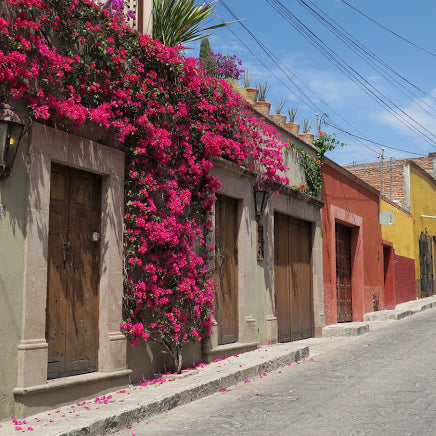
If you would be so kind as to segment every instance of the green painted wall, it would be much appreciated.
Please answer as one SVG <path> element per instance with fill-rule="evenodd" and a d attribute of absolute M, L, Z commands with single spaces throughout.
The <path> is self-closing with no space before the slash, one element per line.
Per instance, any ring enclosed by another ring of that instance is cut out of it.
<path fill-rule="evenodd" d="M 0 349 L 0 419 L 9 418 L 14 415 L 14 397 L 12 392 L 17 382 L 17 365 L 18 352 L 17 348 L 21 335 L 23 300 L 24 260 L 25 221 L 26 203 L 27 167 L 26 163 L 27 155 L 27 149 L 22 144 L 19 150 L 12 175 L 7 179 L 0 182 L 0 204 L 7 206 L 7 211 L 5 215 L 0 216 L 0 330 L 1 334 Z M 26 143 L 25 138 L 21 141 Z"/>

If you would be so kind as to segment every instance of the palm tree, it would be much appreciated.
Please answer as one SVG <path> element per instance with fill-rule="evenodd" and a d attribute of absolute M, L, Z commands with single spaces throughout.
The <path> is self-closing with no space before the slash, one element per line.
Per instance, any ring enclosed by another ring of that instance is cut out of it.
<path fill-rule="evenodd" d="M 202 23 L 210 17 L 214 10 L 214 4 L 217 0 L 210 3 L 203 2 L 202 4 L 197 5 L 195 0 L 153 0 L 153 38 L 159 40 L 165 45 L 170 46 L 174 46 L 197 40 L 211 35 L 208 31 L 225 26 L 231 23 L 223 23 L 208 27 L 201 27 Z"/>

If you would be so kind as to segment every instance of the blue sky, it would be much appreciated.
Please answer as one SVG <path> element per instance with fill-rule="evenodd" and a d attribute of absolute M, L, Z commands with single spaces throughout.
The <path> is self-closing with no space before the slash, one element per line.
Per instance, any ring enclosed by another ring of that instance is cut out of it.
<path fill-rule="evenodd" d="M 403 0 L 371 0 L 365 1 L 345 0 L 350 4 L 381 24 L 433 54 L 428 53 L 409 44 L 376 25 L 339 0 L 304 0 L 308 5 L 317 7 L 321 16 L 331 23 L 331 18 L 354 38 L 359 44 L 379 58 L 391 70 L 379 66 L 378 72 L 324 27 L 299 0 L 280 0 L 288 9 L 336 55 L 341 57 L 379 98 L 375 101 L 333 64 L 276 11 L 267 0 L 223 0 L 218 0 L 215 8 L 218 15 L 227 22 L 233 19 L 224 4 L 239 18 L 244 18 L 243 23 L 279 62 L 281 69 L 269 58 L 240 24 L 236 23 L 230 26 L 233 33 L 227 28 L 217 29 L 209 39 L 213 51 L 229 55 L 235 54 L 242 60 L 243 68 L 252 71 L 252 85 L 267 79 L 271 87 L 267 99 L 272 103 L 271 114 L 277 101 L 283 100 L 286 107 L 294 107 L 298 109 L 297 122 L 307 118 L 315 124 L 315 113 L 326 114 L 330 123 L 351 133 L 385 145 L 408 151 L 408 154 L 385 147 L 385 159 L 413 157 L 413 153 L 425 155 L 436 150 L 436 25 L 436 2 L 432 0 L 407 1 Z M 381 146 L 338 132 L 337 138 L 348 145 L 327 155 L 341 164 L 376 161 L 381 152 Z M 198 44 L 191 43 L 192 50 L 187 51 L 187 56 L 198 56 Z M 333 126 L 323 125 L 321 130 L 331 133 L 337 131 Z M 395 109 L 397 116 L 380 104 L 380 100 Z M 209 24 L 219 23 L 219 17 L 214 17 Z M 250 50 L 260 59 L 255 58 Z"/>

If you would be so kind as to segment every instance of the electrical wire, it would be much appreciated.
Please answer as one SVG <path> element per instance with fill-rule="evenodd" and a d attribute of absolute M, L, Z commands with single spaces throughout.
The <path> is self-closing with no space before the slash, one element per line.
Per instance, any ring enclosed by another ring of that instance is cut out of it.
<path fill-rule="evenodd" d="M 433 138 L 434 134 L 407 113 L 381 92 L 366 79 L 354 68 L 335 52 L 320 38 L 303 23 L 286 7 L 278 0 L 267 0 L 267 3 L 271 5 L 284 19 L 295 27 L 299 32 L 305 38 L 339 69 L 382 107 L 387 110 L 396 118 L 401 121 L 429 144 L 436 148 L 436 143 Z"/>
<path fill-rule="evenodd" d="M 311 1 L 296 0 L 305 8 L 322 24 L 355 53 L 369 65 L 373 68 L 391 84 L 395 86 L 391 81 L 392 79 L 398 87 L 399 91 L 411 98 L 415 98 L 414 103 L 418 105 L 425 112 L 436 120 L 436 114 L 430 112 L 436 109 L 424 101 L 418 100 L 424 96 L 436 101 L 436 99 L 427 91 L 413 83 L 393 68 L 355 38 L 348 32 L 335 20 Z M 413 90 L 407 89 L 408 84 Z M 418 91 L 419 95 L 415 92 Z"/>
<path fill-rule="evenodd" d="M 353 128 L 349 122 L 342 117 L 329 105 L 307 85 L 287 67 L 282 65 L 282 63 L 262 42 L 234 13 L 226 3 L 222 0 L 220 3 L 241 26 L 264 52 L 267 56 L 282 72 L 289 81 L 300 91 L 304 98 L 295 93 L 295 90 L 291 89 L 287 83 L 280 78 L 272 71 L 265 64 L 235 33 L 232 29 L 228 28 L 231 32 L 265 67 L 295 95 L 304 103 L 308 105 L 317 112 L 323 113 L 324 111 L 318 106 L 313 101 L 301 88 L 295 81 L 299 81 L 310 92 L 327 107 L 348 125 Z M 375 150 L 358 140 L 361 146 L 369 150 L 378 156 L 378 151 Z M 223 23 L 225 21 L 218 15 L 217 15 Z"/>
<path fill-rule="evenodd" d="M 392 146 L 382 143 L 363 137 L 359 136 L 347 131 L 336 125 L 325 121 L 324 123 L 349 136 L 369 142 L 375 145 L 378 145 L 386 148 L 413 155 L 422 157 L 426 157 L 427 155 L 420 153 L 412 152 L 407 150 Z"/>
<path fill-rule="evenodd" d="M 354 130 L 358 131 L 348 121 L 343 118 L 320 97 L 296 75 L 289 68 L 284 67 L 287 71 L 283 71 L 282 65 L 277 58 L 262 42 L 256 35 L 248 29 L 234 13 L 223 0 L 220 3 L 241 26 L 257 44 L 267 55 L 274 64 L 281 69 L 281 70 L 290 81 L 291 79 L 287 73 L 288 72 L 297 80 L 301 82 L 303 86 L 334 112 L 341 119 Z M 423 155 L 411 152 L 407 150 L 396 147 L 385 145 L 367 138 L 362 135 L 364 134 L 358 135 L 354 134 L 334 124 L 328 123 L 324 121 L 324 124 L 327 124 L 358 142 L 356 145 L 360 146 L 364 148 L 377 156 L 379 155 L 379 151 L 370 147 L 362 141 L 369 142 L 376 145 L 381 145 L 387 148 L 404 153 L 409 153 L 421 156 L 425 156 Z M 312 108 L 321 113 L 323 112 L 319 106 L 317 106 L 304 92 L 304 98 L 302 98 L 268 67 L 252 49 L 229 27 L 226 27 L 252 55 L 275 77 L 304 103 L 308 103 L 307 99 L 308 99 Z M 215 11 L 215 13 L 222 22 L 225 22 L 223 18 Z M 300 87 L 295 84 L 293 85 L 300 89 Z"/>
<path fill-rule="evenodd" d="M 348 3 L 348 2 L 344 0 L 340 0 L 341 2 L 356 12 L 383 29 L 397 37 L 405 42 L 426 53 L 434 57 L 436 57 L 436 53 L 434 53 L 402 36 L 384 25 L 378 22 L 354 6 Z"/>

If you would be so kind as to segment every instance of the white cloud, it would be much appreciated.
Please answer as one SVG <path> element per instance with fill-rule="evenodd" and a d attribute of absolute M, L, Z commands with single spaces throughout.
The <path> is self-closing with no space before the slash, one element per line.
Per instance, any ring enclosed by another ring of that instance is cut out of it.
<path fill-rule="evenodd" d="M 416 132 L 410 128 L 411 124 L 421 131 L 427 130 L 430 132 L 424 132 L 429 136 L 436 136 L 436 87 L 430 94 L 420 99 L 415 99 L 412 103 L 400 107 L 401 110 L 409 116 L 409 117 L 398 111 L 398 117 L 388 111 L 384 111 L 374 114 L 374 118 L 383 123 L 391 127 L 400 133 L 410 136 L 416 137 Z"/>

